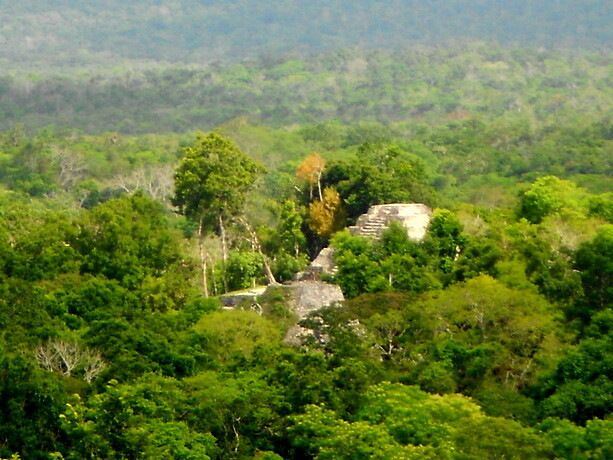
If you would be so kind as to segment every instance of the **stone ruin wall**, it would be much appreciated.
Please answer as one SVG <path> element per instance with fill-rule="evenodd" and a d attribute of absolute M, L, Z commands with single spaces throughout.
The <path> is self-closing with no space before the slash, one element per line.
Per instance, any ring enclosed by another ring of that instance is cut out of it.
<path fill-rule="evenodd" d="M 395 203 L 391 204 L 375 205 L 370 208 L 367 213 L 360 216 L 357 220 L 355 226 L 349 227 L 349 231 L 354 234 L 378 239 L 392 221 L 399 221 L 405 228 L 410 239 L 420 241 L 425 237 L 432 214 L 432 209 L 421 203 Z M 318 279 L 321 274 L 325 273 L 334 274 L 336 270 L 334 258 L 334 252 L 332 248 L 328 247 L 323 249 L 306 270 L 298 275 L 297 279 Z"/>

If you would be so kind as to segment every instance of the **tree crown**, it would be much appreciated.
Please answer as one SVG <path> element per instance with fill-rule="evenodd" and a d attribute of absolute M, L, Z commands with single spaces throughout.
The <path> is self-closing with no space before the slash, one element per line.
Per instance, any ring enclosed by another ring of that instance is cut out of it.
<path fill-rule="evenodd" d="M 173 201 L 180 211 L 190 218 L 203 219 L 214 218 L 220 215 L 230 215 L 238 213 L 243 206 L 247 192 L 253 185 L 261 166 L 246 155 L 237 145 L 216 130 L 207 134 L 199 133 L 194 144 L 183 149 L 184 157 L 175 173 L 175 194 Z"/>

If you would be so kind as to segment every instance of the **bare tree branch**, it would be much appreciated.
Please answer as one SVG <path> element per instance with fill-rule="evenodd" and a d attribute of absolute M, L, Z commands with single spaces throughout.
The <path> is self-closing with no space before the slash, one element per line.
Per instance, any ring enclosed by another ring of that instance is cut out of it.
<path fill-rule="evenodd" d="M 55 339 L 40 345 L 34 350 L 34 356 L 40 366 L 44 369 L 60 373 L 67 377 L 71 376 L 76 369 L 83 368 L 84 376 L 84 380 L 89 383 L 95 379 L 106 366 L 106 365 L 100 353 L 87 347 L 83 347 L 76 342 L 71 342 L 59 339 Z"/>

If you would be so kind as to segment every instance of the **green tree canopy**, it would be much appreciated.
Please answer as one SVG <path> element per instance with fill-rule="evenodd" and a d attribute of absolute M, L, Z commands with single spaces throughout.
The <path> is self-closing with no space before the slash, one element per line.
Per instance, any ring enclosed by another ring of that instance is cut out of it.
<path fill-rule="evenodd" d="M 209 255 L 204 253 L 203 240 L 205 231 L 217 227 L 221 233 L 224 288 L 229 289 L 225 273 L 225 263 L 228 257 L 226 244 L 224 219 L 229 216 L 236 216 L 242 211 L 248 190 L 252 187 L 261 168 L 258 164 L 241 151 L 232 141 L 216 131 L 206 134 L 199 133 L 194 145 L 183 150 L 184 157 L 175 173 L 175 195 L 172 201 L 187 217 L 198 222 L 198 231 L 199 249 L 202 272 L 202 284 L 204 296 L 208 298 L 208 280 L 207 267 Z"/>
<path fill-rule="evenodd" d="M 262 169 L 259 165 L 240 150 L 237 145 L 217 131 L 206 134 L 198 134 L 194 145 L 183 149 L 184 157 L 176 171 L 175 178 L 175 196 L 172 201 L 187 217 L 203 221 L 204 224 L 214 224 L 219 216 L 233 215 L 240 212 L 244 204 L 247 191 L 253 186 L 257 173 Z"/>
<path fill-rule="evenodd" d="M 378 204 L 412 201 L 431 204 L 435 201 L 434 190 L 428 185 L 428 177 L 423 164 L 419 158 L 395 145 L 365 143 L 359 147 L 356 158 L 349 161 L 342 161 L 330 162 L 323 176 L 322 183 L 327 187 L 332 186 L 338 191 L 346 206 L 349 219 L 355 219 L 361 214 L 366 212 L 371 205 Z"/>
<path fill-rule="evenodd" d="M 573 183 L 569 181 L 560 179 L 555 176 L 547 176 L 537 179 L 528 190 L 523 193 L 520 200 L 520 216 L 525 218 L 530 222 L 536 224 L 540 223 L 544 217 L 551 215 L 562 214 L 567 215 L 578 214 L 580 211 L 579 201 L 584 195 L 584 191 L 580 189 Z"/>
<path fill-rule="evenodd" d="M 575 268 L 579 269 L 585 297 L 584 302 L 579 302 L 573 314 L 587 323 L 595 312 L 608 309 L 613 306 L 613 225 L 604 225 L 599 230 L 594 239 L 581 245 L 576 252 Z"/>
<path fill-rule="evenodd" d="M 430 395 L 415 387 L 405 386 L 385 382 L 371 387 L 366 393 L 366 398 L 353 421 L 342 420 L 334 411 L 314 405 L 307 406 L 304 414 L 293 417 L 294 424 L 289 430 L 296 453 L 319 459 L 345 459 L 368 458 L 380 459 L 397 458 L 407 459 L 430 458 L 465 458 L 469 459 L 488 458 L 550 458 L 551 445 L 533 430 L 525 428 L 515 421 L 485 416 L 471 399 L 458 395 Z"/>

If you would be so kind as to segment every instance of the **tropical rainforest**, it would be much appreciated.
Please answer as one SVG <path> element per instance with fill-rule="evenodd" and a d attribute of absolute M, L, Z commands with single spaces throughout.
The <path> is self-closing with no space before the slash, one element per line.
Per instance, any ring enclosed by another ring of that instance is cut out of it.
<path fill-rule="evenodd" d="M 99 2 L 25 0 L 0 9 L 0 458 L 13 459 L 604 459 L 613 458 L 613 70 L 611 4 L 606 1 L 408 1 L 268 2 L 235 0 Z M 333 248 L 338 270 L 321 278 L 340 287 L 346 300 L 298 320 L 286 285 L 327 245 Z M 374 204 L 422 202 L 434 210 L 424 240 L 410 240 L 403 227 L 392 223 L 378 240 L 354 235 L 345 229 Z M 268 285 L 266 292 L 233 308 L 223 307 L 219 297 Z M 296 322 L 312 332 L 297 344 L 284 339 Z"/>

